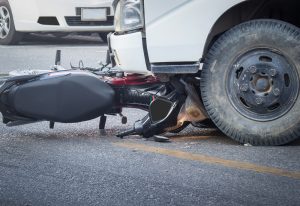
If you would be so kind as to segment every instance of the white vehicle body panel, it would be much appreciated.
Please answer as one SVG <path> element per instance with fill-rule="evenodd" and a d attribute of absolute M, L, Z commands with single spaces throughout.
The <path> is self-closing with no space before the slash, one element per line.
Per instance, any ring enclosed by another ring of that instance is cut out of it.
<path fill-rule="evenodd" d="M 234 5 L 244 1 L 245 0 L 174 0 L 149 0 L 145 0 L 145 9 L 146 29 L 147 43 L 149 58 L 151 63 L 166 62 L 193 62 L 198 61 L 202 56 L 206 41 L 207 38 L 211 29 L 220 16 Z"/>
<path fill-rule="evenodd" d="M 142 37 L 142 33 L 140 32 L 135 32 L 137 33 L 133 33 L 125 35 L 111 35 L 111 45 L 114 56 L 118 67 L 122 68 L 127 71 L 125 72 L 132 73 L 150 73 L 148 72 L 146 64 L 143 50 Z"/>
<path fill-rule="evenodd" d="M 113 25 L 107 26 L 69 26 L 65 20 L 65 16 L 76 16 L 76 7 L 110 7 L 111 13 L 113 14 L 112 4 L 112 0 L 83 0 L 43 0 L 8 0 L 11 7 L 14 19 L 16 30 L 22 32 L 69 32 L 92 31 L 113 31 Z M 43 25 L 38 23 L 38 18 L 42 16 L 56 16 L 60 25 L 59 26 L 53 25 Z"/>
<path fill-rule="evenodd" d="M 149 59 L 149 63 L 165 63 L 188 62 L 197 62 L 202 58 L 207 38 L 216 21 L 227 11 L 234 6 L 246 0 L 162 0 L 144 0 L 145 25 L 146 43 Z M 131 38 L 133 34 L 128 34 L 118 35 L 118 37 L 114 34 L 110 40 L 112 49 L 117 55 L 121 62 L 120 66 L 123 70 L 128 72 L 133 71 L 137 73 L 144 73 L 148 72 L 145 62 L 145 57 L 143 53 L 143 44 L 136 44 L 134 51 L 128 42 L 132 42 Z M 142 42 L 142 36 L 139 36 L 140 40 L 136 39 L 135 42 Z M 118 41 L 121 37 L 123 41 Z"/>

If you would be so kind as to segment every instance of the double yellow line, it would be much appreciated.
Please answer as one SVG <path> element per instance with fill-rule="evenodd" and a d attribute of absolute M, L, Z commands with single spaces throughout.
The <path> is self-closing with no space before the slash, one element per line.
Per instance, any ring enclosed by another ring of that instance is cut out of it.
<path fill-rule="evenodd" d="M 231 160 L 224 159 L 210 156 L 206 155 L 197 154 L 175 150 L 158 147 L 149 146 L 141 144 L 124 142 L 114 143 L 114 145 L 125 148 L 130 149 L 134 149 L 140 151 L 164 155 L 186 160 L 190 160 L 204 163 L 211 164 L 219 165 L 231 168 L 252 171 L 259 173 L 263 173 L 286 177 L 297 179 L 300 179 L 300 172 L 296 171 L 290 171 L 277 168 L 264 166 L 251 163 Z"/>

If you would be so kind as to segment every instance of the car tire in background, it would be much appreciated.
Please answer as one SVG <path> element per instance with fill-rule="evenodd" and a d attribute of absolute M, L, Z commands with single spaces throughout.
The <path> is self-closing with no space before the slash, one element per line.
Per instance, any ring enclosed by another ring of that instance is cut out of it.
<path fill-rule="evenodd" d="M 275 20 L 262 19 L 260 20 L 254 20 L 240 24 L 223 34 L 213 45 L 207 55 L 202 72 L 201 83 L 201 93 L 204 104 L 210 117 L 220 130 L 228 136 L 241 143 L 249 143 L 252 145 L 282 145 L 297 139 L 300 135 L 300 99 L 299 95 L 300 53 L 300 29 L 286 22 Z"/>
<path fill-rule="evenodd" d="M 108 32 L 102 32 L 100 33 L 99 34 L 99 35 L 103 42 L 106 43 L 108 42 L 107 35 L 110 33 Z"/>
<path fill-rule="evenodd" d="M 16 31 L 14 23 L 13 17 L 10 6 L 7 0 L 0 0 L 0 44 L 3 45 L 10 45 L 17 44 L 22 38 L 22 33 Z"/>

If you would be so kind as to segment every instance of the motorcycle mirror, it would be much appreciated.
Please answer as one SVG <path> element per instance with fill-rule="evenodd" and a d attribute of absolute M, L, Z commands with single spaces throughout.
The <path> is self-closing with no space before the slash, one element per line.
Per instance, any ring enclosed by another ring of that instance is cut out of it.
<path fill-rule="evenodd" d="M 173 103 L 169 100 L 161 98 L 157 98 L 150 104 L 149 109 L 149 113 L 152 123 L 158 123 L 162 121 L 168 117 L 173 107 Z"/>

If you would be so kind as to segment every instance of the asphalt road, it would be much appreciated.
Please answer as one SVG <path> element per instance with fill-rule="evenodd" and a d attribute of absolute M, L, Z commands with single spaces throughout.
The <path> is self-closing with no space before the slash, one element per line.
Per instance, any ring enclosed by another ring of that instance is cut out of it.
<path fill-rule="evenodd" d="M 171 139 L 171 143 L 159 143 L 134 136 L 121 140 L 114 136 L 119 132 L 130 127 L 134 121 L 142 117 L 145 113 L 137 110 L 127 109 L 123 112 L 128 117 L 129 121 L 127 125 L 122 125 L 119 117 L 109 117 L 105 135 L 98 130 L 98 120 L 75 124 L 57 124 L 53 131 L 46 122 L 12 128 L 0 124 L 0 205 L 155 205 L 296 205 L 300 205 L 300 140 L 283 147 L 256 147 L 240 145 L 213 129 L 204 130 L 190 127 L 178 135 L 167 134 Z M 56 49 L 61 49 L 64 57 L 63 64 L 68 66 L 69 59 L 75 60 L 84 59 L 90 67 L 99 60 L 104 60 L 106 47 L 102 42 L 95 38 L 88 39 L 79 37 L 56 39 L 40 37 L 35 41 L 30 39 L 17 46 L 10 47 L 0 46 L 0 73 L 5 73 L 14 69 L 31 68 L 47 68 L 53 64 Z"/>
<path fill-rule="evenodd" d="M 107 46 L 101 41 L 100 37 L 95 37 L 73 36 L 62 38 L 57 38 L 49 36 L 39 35 L 26 36 L 25 40 L 18 45 L 14 46 L 0 46 L 0 73 L 6 73 L 15 70 L 39 69 L 46 70 L 53 66 L 55 62 L 55 58 L 56 50 L 62 50 L 62 66 L 69 70 L 71 62 L 74 66 L 78 66 L 79 61 L 82 60 L 85 66 L 95 67 L 99 66 L 99 61 L 105 61 Z"/>

